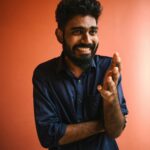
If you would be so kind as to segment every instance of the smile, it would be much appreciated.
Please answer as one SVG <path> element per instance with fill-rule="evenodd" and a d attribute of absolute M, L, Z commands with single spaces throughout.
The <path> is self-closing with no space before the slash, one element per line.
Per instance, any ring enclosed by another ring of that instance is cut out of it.
<path fill-rule="evenodd" d="M 77 50 L 82 53 L 91 53 L 91 52 L 90 48 L 78 48 Z"/>

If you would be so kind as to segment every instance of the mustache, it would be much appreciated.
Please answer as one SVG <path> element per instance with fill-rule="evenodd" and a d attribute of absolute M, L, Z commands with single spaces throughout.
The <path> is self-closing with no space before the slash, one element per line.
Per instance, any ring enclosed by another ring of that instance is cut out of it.
<path fill-rule="evenodd" d="M 95 44 L 86 44 L 80 43 L 82 44 L 78 44 L 73 47 L 73 49 L 82 48 L 89 48 L 93 50 L 95 48 Z"/>

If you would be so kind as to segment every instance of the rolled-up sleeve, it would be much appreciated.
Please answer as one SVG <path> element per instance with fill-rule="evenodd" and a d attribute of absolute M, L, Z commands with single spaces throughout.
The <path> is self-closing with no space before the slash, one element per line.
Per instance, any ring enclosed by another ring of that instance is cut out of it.
<path fill-rule="evenodd" d="M 32 77 L 33 85 L 33 90 L 34 106 L 34 110 L 36 127 L 38 135 L 40 142 L 43 147 L 48 148 L 58 147 L 58 142 L 60 138 L 64 135 L 66 128 L 66 124 L 64 124 L 58 116 L 58 110 L 55 108 L 57 108 L 51 98 L 47 82 L 41 74 L 40 76 L 40 71 L 36 68 L 33 74 L 33 79 Z"/>
<path fill-rule="evenodd" d="M 122 113 L 124 114 L 122 115 L 127 115 L 128 113 L 128 108 L 127 107 L 125 98 L 123 92 L 121 83 L 122 77 L 121 75 L 118 82 L 118 84 L 117 88 L 118 92 L 119 101 Z"/>

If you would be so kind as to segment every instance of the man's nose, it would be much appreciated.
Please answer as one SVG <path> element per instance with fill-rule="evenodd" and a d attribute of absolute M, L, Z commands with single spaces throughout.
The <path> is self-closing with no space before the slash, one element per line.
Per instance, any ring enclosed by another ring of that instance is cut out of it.
<path fill-rule="evenodd" d="M 92 42 L 92 40 L 90 35 L 88 34 L 90 33 L 84 33 L 82 36 L 82 41 L 80 42 L 87 44 L 93 43 Z"/>

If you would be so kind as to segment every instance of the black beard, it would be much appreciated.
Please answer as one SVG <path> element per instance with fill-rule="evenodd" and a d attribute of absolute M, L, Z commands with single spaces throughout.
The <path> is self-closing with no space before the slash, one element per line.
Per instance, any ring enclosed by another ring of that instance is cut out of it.
<path fill-rule="evenodd" d="M 97 51 L 98 45 L 92 44 L 80 44 L 76 45 L 71 49 L 67 46 L 66 42 L 63 42 L 63 54 L 69 58 L 72 62 L 73 63 L 77 66 L 84 70 L 88 69 L 91 65 L 92 60 L 95 55 L 96 51 Z M 80 47 L 81 49 L 81 47 L 86 48 L 90 48 L 91 52 L 90 56 L 89 54 L 84 54 L 79 57 L 78 58 L 75 54 L 76 49 Z"/>

